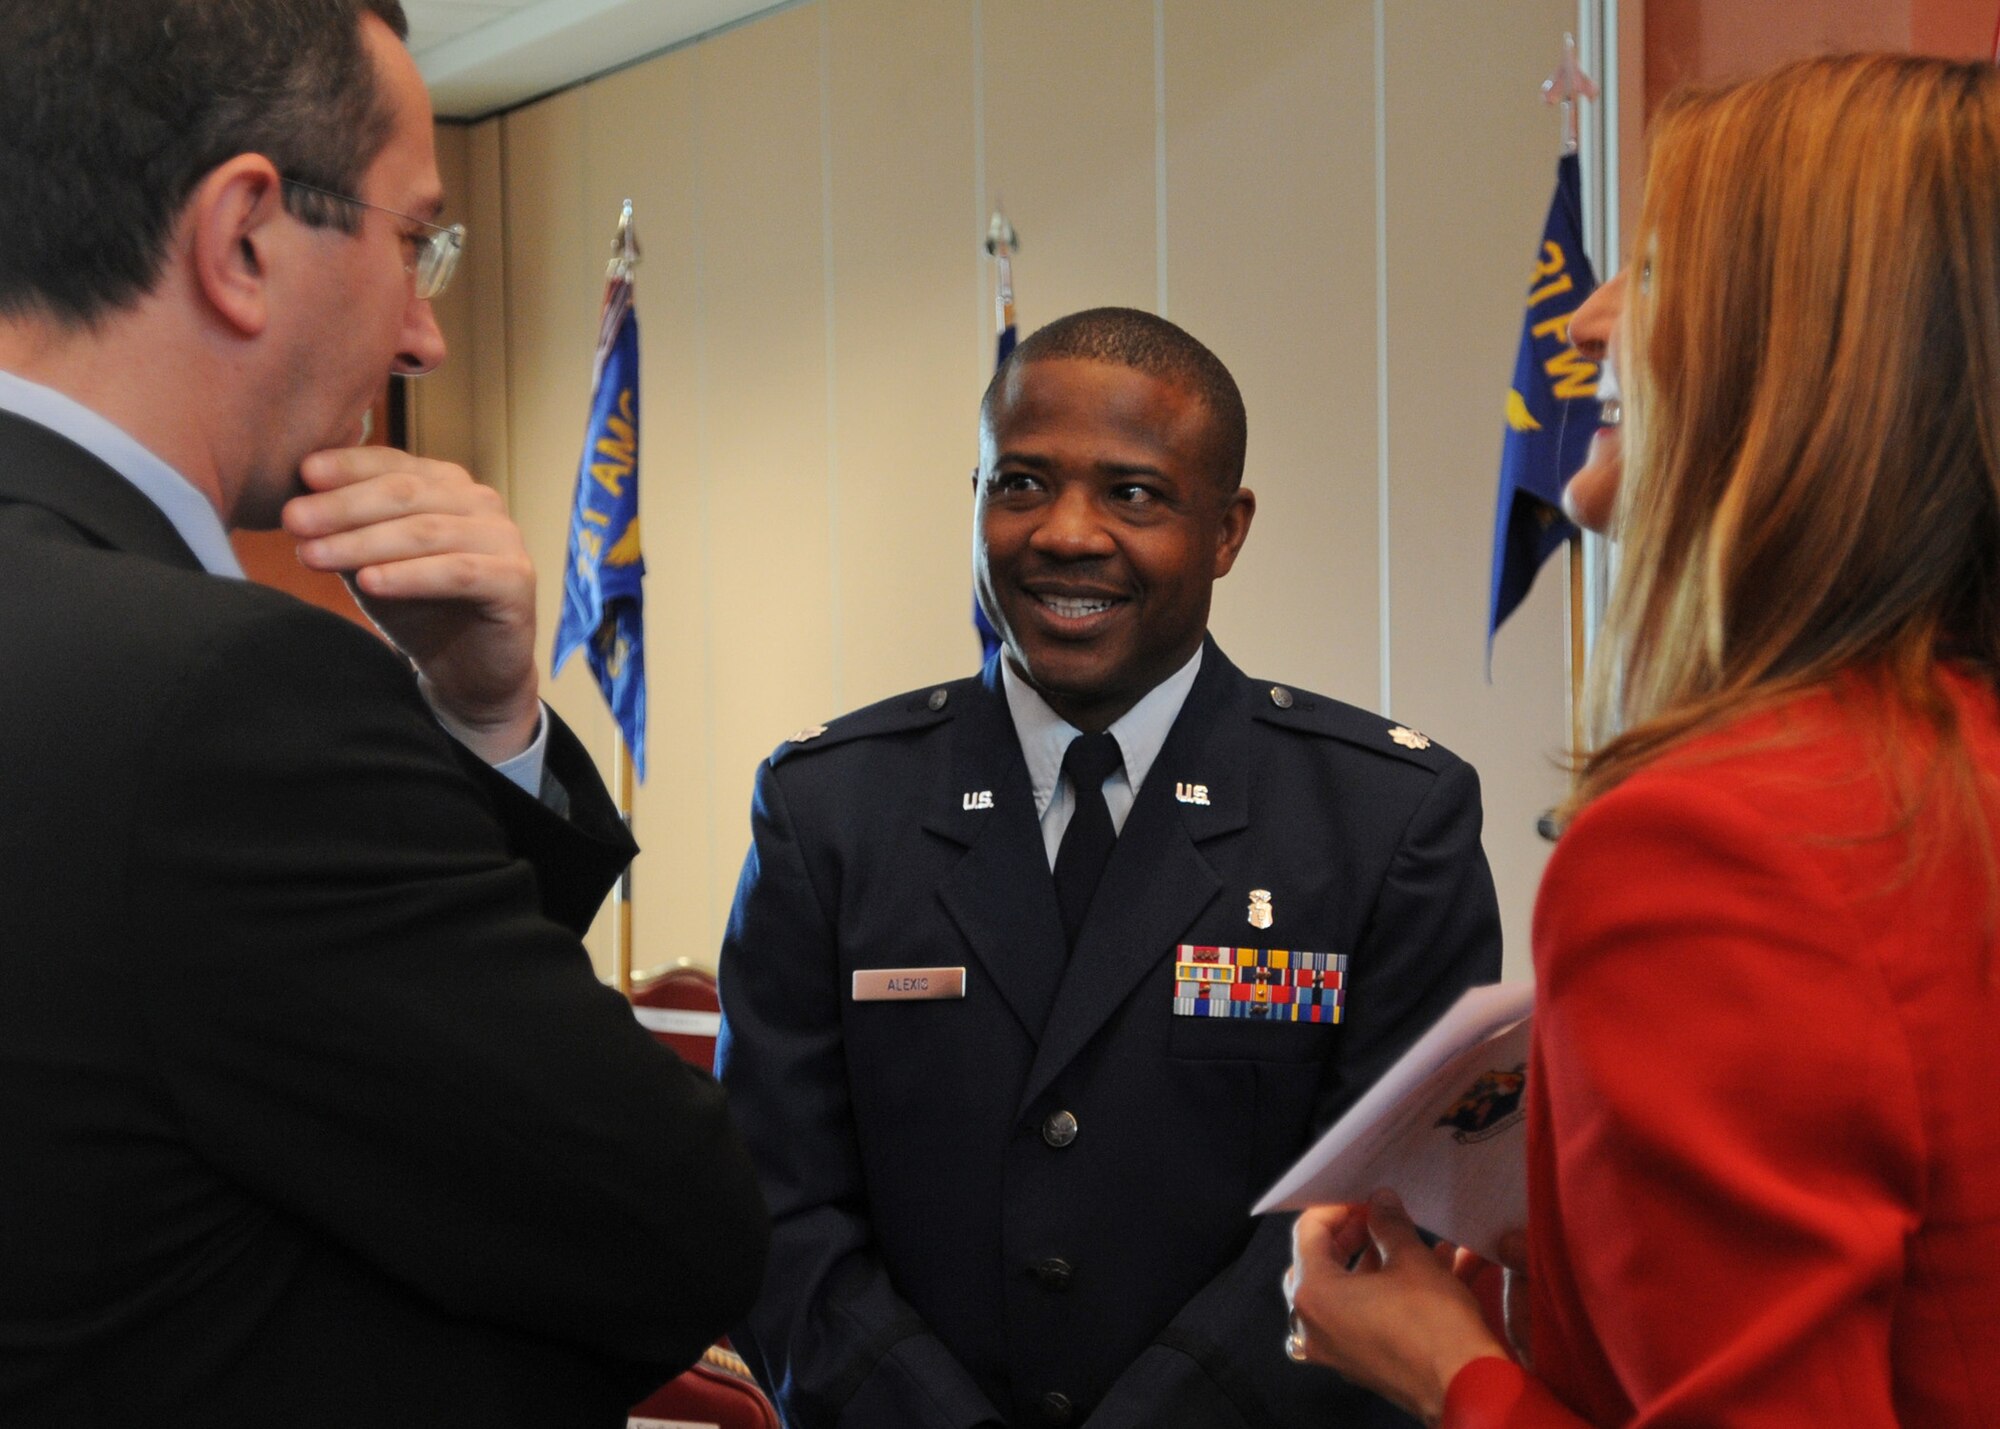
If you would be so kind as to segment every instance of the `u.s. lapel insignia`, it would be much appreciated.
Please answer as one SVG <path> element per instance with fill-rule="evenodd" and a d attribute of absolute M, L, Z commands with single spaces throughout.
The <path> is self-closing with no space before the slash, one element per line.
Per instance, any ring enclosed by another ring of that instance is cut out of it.
<path fill-rule="evenodd" d="M 1199 806 L 1210 806 L 1209 790 L 1206 785 L 1177 781 L 1175 786 L 1177 802 Z"/>
<path fill-rule="evenodd" d="M 1268 890 L 1254 889 L 1249 892 L 1249 903 L 1247 917 L 1251 926 L 1261 930 L 1270 928 L 1274 920 L 1271 894 Z"/>
<path fill-rule="evenodd" d="M 962 808 L 968 811 L 993 809 L 993 796 L 990 790 L 964 792 L 962 796 Z"/>
<path fill-rule="evenodd" d="M 1399 725 L 1389 730 L 1390 740 L 1403 747 L 1414 750 L 1428 749 L 1433 744 L 1428 736 L 1404 726 Z"/>
<path fill-rule="evenodd" d="M 816 724 L 804 728 L 793 734 L 788 742 L 795 743 L 803 743 L 819 737 L 827 732 L 827 726 Z"/>

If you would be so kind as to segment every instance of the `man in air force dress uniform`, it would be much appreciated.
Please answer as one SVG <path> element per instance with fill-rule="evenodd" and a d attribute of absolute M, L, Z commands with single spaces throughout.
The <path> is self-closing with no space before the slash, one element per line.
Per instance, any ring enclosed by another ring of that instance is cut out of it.
<path fill-rule="evenodd" d="M 1289 1218 L 1250 1219 L 1253 1198 L 1467 986 L 1498 977 L 1499 937 L 1473 770 L 1421 734 L 1335 700 L 1243 675 L 1205 634 L 1212 585 L 1238 558 L 1256 505 L 1243 487 L 1244 408 L 1226 368 L 1179 328 L 1143 313 L 1106 308 L 1064 318 L 1026 340 L 996 377 L 984 403 L 977 502 L 979 599 L 1006 643 L 979 675 L 895 698 L 795 736 L 759 770 L 750 850 L 722 955 L 723 1075 L 776 1219 L 773 1253 L 760 1302 L 737 1340 L 798 1429 L 1090 1424 L 1099 1428 L 1400 1424 L 1385 1405 L 1282 1356 Z"/>

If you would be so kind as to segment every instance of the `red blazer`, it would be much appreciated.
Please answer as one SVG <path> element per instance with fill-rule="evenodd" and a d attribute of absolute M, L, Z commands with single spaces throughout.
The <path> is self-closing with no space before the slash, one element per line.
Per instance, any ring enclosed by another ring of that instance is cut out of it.
<path fill-rule="evenodd" d="M 1539 989 L 1528 1138 L 1534 1379 L 1498 1358 L 1474 1362 L 1452 1382 L 1443 1423 L 1450 1429 L 1513 1429 L 1517 1426 L 1797 1426 L 1801 1429 L 1993 1425 L 2000 1414 L 2000 956 L 1992 932 L 2000 912 L 1976 843 L 1948 821 L 1950 779 L 1939 781 L 1914 824 L 1899 827 L 1900 793 L 1923 769 L 1930 741 L 1855 683 L 1798 699 L 1675 753 L 1592 804 L 1563 837 L 1543 879 L 1533 932 Z M 2000 721 L 1993 696 L 1968 679 L 1946 677 L 1974 766 L 1988 782 L 2000 767 Z M 1988 820 L 2000 831 L 2000 794 L 1981 789 Z"/>

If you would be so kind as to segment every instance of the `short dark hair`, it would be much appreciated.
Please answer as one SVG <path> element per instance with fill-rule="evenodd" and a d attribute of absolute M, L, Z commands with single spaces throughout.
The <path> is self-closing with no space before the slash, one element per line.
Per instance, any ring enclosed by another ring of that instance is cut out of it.
<path fill-rule="evenodd" d="M 1247 441 L 1247 416 L 1238 386 L 1226 367 L 1207 347 L 1174 323 L 1141 309 L 1102 307 L 1069 314 L 1037 330 L 1020 343 L 991 379 L 981 403 L 981 423 L 991 423 L 994 405 L 1013 371 L 1026 364 L 1047 359 L 1081 359 L 1120 365 L 1180 386 L 1198 398 L 1209 412 L 1214 474 L 1223 493 L 1232 492 L 1241 485 Z"/>
<path fill-rule="evenodd" d="M 374 14 L 403 39 L 408 27 L 397 0 L 11 0 L 0 7 L 0 315 L 39 314 L 84 325 L 150 291 L 159 276 L 172 226 L 201 178 L 235 154 L 262 153 L 288 178 L 350 195 L 388 138 L 391 125 L 361 33 L 363 15 Z M 352 230 L 358 219 L 351 207 L 286 186 L 285 203 L 303 222 Z"/>

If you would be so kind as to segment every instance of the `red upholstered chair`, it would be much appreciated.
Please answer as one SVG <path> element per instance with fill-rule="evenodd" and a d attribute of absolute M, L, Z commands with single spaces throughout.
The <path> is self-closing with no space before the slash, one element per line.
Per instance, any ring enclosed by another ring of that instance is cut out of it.
<path fill-rule="evenodd" d="M 781 1429 L 776 1411 L 751 1377 L 746 1364 L 723 1344 L 710 1349 L 704 1360 L 660 1388 L 631 1410 L 627 1429 Z M 708 971 L 693 967 L 674 967 L 635 983 L 631 995 L 635 1016 L 661 1042 L 694 1067 L 712 1073 L 720 1020 L 716 980 Z"/>
<path fill-rule="evenodd" d="M 715 976 L 700 967 L 682 966 L 656 973 L 635 984 L 630 995 L 636 1017 L 659 1040 L 692 1066 L 712 1073 L 720 1024 L 719 1001 Z"/>
<path fill-rule="evenodd" d="M 782 1429 L 775 1409 L 750 1376 L 741 1358 L 717 1346 L 700 1362 L 631 1409 L 627 1429 Z"/>

